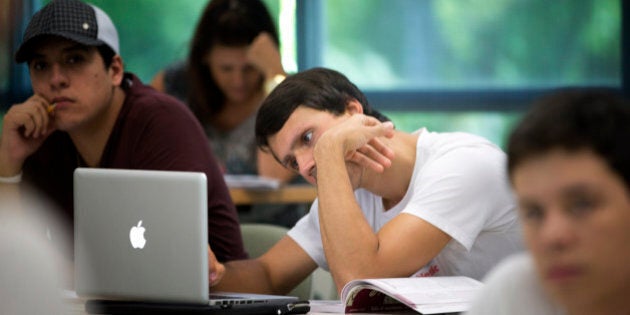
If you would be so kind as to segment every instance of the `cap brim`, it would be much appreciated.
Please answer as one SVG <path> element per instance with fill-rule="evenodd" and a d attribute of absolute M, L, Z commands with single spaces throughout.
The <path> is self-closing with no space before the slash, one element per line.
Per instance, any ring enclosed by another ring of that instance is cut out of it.
<path fill-rule="evenodd" d="M 52 33 L 47 33 L 39 34 L 33 37 L 22 43 L 15 54 L 15 62 L 20 63 L 27 61 L 32 53 L 34 46 L 44 38 L 48 36 L 54 36 L 61 37 L 66 39 L 71 40 L 80 44 L 88 46 L 99 46 L 105 44 L 103 41 L 96 39 L 88 37 L 78 35 L 73 33 L 59 32 Z"/>

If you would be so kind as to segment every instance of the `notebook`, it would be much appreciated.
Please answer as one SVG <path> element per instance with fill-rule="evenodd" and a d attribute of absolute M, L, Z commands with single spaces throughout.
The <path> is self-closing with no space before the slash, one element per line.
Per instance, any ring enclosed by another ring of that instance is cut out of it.
<path fill-rule="evenodd" d="M 208 281 L 207 224 L 207 181 L 204 173 L 168 171 L 76 168 L 74 175 L 75 236 L 75 289 L 78 296 L 90 300 L 87 304 L 88 311 L 97 313 L 105 307 L 110 314 L 116 311 L 141 313 L 142 309 L 151 312 L 173 310 L 179 312 L 190 310 L 201 315 L 205 310 L 210 314 L 216 314 L 212 310 L 237 310 L 241 305 L 253 313 L 257 313 L 253 307 L 258 306 L 260 310 L 275 310 L 297 301 L 297 297 L 232 293 L 213 293 L 214 297 L 210 299 Z"/>

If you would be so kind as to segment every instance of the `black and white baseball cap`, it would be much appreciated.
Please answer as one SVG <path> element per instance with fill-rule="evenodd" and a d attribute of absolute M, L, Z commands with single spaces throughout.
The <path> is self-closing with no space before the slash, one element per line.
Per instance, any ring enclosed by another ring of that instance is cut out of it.
<path fill-rule="evenodd" d="M 76 0 L 53 0 L 34 15 L 30 21 L 24 34 L 22 43 L 16 53 L 15 58 L 16 62 L 21 63 L 28 59 L 32 49 L 32 44 L 40 37 L 46 35 L 51 35 L 63 37 L 84 45 L 93 46 L 107 45 L 117 54 L 119 54 L 119 43 L 117 30 L 108 15 L 99 8 L 93 5 Z"/>

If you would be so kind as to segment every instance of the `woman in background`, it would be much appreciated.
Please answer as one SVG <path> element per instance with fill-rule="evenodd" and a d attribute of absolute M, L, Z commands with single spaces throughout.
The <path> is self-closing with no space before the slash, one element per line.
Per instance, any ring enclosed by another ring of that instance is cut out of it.
<path fill-rule="evenodd" d="M 175 96 L 187 104 L 205 129 L 211 147 L 226 174 L 251 174 L 278 179 L 282 182 L 289 182 L 294 178 L 294 174 L 280 165 L 271 155 L 258 149 L 255 143 L 254 130 L 256 113 L 264 98 L 286 75 L 281 62 L 278 35 L 271 16 L 264 4 L 258 0 L 212 0 L 205 9 L 197 25 L 186 62 L 178 62 L 169 66 L 154 77 L 151 84 L 156 89 Z M 238 209 L 242 218 L 250 214 L 252 218 L 243 220 L 291 225 L 304 213 L 296 213 L 295 209 L 284 211 L 272 210 L 268 208 L 263 210 L 251 210 Z"/>

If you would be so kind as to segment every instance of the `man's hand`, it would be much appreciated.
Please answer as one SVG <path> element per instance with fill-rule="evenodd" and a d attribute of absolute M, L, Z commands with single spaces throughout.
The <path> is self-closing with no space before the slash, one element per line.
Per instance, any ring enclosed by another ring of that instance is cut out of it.
<path fill-rule="evenodd" d="M 208 246 L 208 254 L 209 272 L 208 277 L 209 275 L 209 285 L 210 287 L 214 286 L 220 282 L 225 272 L 225 266 L 217 261 L 217 260 L 209 245 Z"/>
<path fill-rule="evenodd" d="M 340 148 L 343 152 L 344 157 L 346 161 L 351 161 L 364 167 L 370 168 L 377 172 L 382 172 L 386 168 L 390 167 L 394 154 L 392 149 L 386 146 L 382 138 L 391 138 L 394 134 L 393 122 L 381 122 L 373 117 L 360 114 L 355 114 L 346 121 L 333 127 L 324 133 L 320 138 L 315 148 L 315 154 L 327 154 L 324 152 L 332 152 L 330 148 Z"/>
<path fill-rule="evenodd" d="M 41 96 L 37 95 L 33 95 L 23 103 L 14 105 L 9 110 L 4 117 L 3 122 L 2 134 L 0 140 L 0 176 L 12 176 L 18 174 L 22 167 L 24 160 L 38 149 L 44 141 L 55 129 L 53 124 L 54 112 L 48 112 L 51 104 Z"/>

